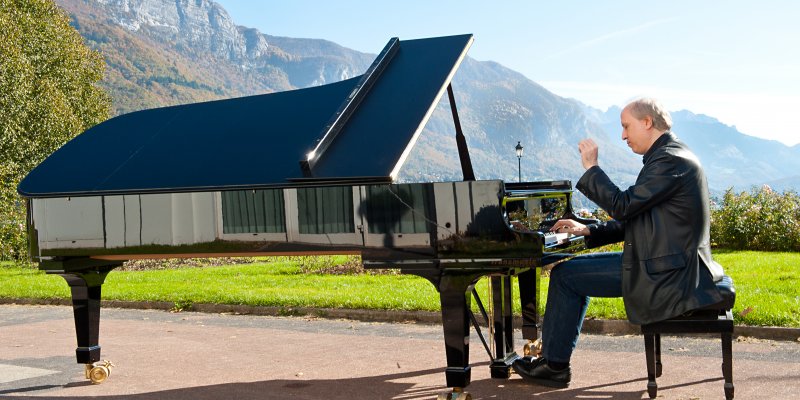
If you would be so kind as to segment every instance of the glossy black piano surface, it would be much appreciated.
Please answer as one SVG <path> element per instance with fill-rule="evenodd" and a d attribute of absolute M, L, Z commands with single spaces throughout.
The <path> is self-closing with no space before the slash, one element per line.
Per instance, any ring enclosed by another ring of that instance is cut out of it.
<path fill-rule="evenodd" d="M 581 237 L 551 243 L 544 233 L 556 218 L 576 218 L 571 209 L 571 184 L 567 181 L 508 183 L 498 180 L 475 180 L 458 117 L 450 81 L 473 39 L 471 34 L 451 37 L 400 41 L 393 38 L 366 74 L 347 81 L 308 89 L 137 112 L 112 119 L 86 131 L 54 153 L 24 179 L 17 190 L 27 198 L 31 258 L 46 272 L 63 276 L 71 288 L 77 337 L 77 361 L 90 366 L 100 360 L 99 329 L 101 287 L 107 274 L 126 260 L 141 258 L 321 254 L 360 254 L 366 268 L 393 268 L 428 279 L 440 292 L 447 364 L 447 386 L 460 389 L 470 384 L 469 341 L 470 325 L 481 326 L 471 311 L 473 294 L 494 333 L 494 353 L 489 348 L 492 376 L 507 379 L 514 359 L 511 298 L 511 277 L 519 278 L 524 338 L 538 339 L 538 268 L 582 247 Z M 464 181 L 397 184 L 393 180 L 445 89 L 450 97 Z M 474 291 L 474 284 L 485 275 L 493 282 L 488 314 Z"/>
<path fill-rule="evenodd" d="M 428 183 L 354 185 L 168 194 L 122 195 L 29 199 L 32 256 L 46 272 L 64 276 L 72 287 L 79 342 L 78 361 L 89 364 L 100 360 L 98 339 L 100 289 L 106 274 L 127 259 L 148 258 L 326 254 L 360 254 L 366 268 L 396 268 L 428 279 L 440 291 L 448 364 L 447 385 L 461 388 L 469 385 L 469 325 L 479 325 L 471 311 L 470 294 L 480 277 L 491 276 L 494 293 L 489 302 L 495 321 L 488 321 L 496 332 L 492 368 L 492 376 L 508 378 L 510 364 L 516 358 L 511 327 L 511 277 L 519 276 L 523 317 L 523 338 L 538 339 L 538 268 L 582 247 L 582 238 L 576 237 L 547 245 L 545 234 L 536 228 L 550 224 L 555 218 L 571 217 L 569 182 L 538 182 L 535 189 L 510 189 L 501 181 L 464 181 Z M 518 229 L 513 222 L 523 220 L 528 226 Z"/>
<path fill-rule="evenodd" d="M 381 58 L 368 71 L 375 72 L 340 82 L 298 90 L 140 111 L 113 118 L 87 130 L 66 144 L 34 169 L 19 185 L 20 195 L 33 198 L 117 194 L 168 193 L 301 186 L 312 180 L 318 182 L 349 180 L 359 182 L 380 180 L 388 183 L 394 179 L 473 41 L 472 34 L 425 39 L 390 41 L 396 48 L 391 59 Z M 313 170 L 306 174 L 300 166 L 316 148 Z M 315 147 L 325 138 L 330 143 L 324 151 Z"/>

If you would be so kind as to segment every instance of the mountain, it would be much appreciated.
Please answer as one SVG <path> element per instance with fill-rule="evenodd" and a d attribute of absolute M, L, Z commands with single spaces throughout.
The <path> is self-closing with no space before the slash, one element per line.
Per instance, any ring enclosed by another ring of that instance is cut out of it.
<path fill-rule="evenodd" d="M 696 152 L 703 162 L 708 174 L 710 183 L 715 183 L 716 189 L 723 189 L 734 186 L 741 191 L 752 185 L 759 185 L 775 180 L 780 177 L 788 177 L 792 174 L 797 180 L 800 169 L 800 148 L 786 146 L 774 140 L 766 140 L 742 134 L 734 127 L 720 123 L 717 119 L 703 115 L 697 115 L 685 110 L 671 113 L 683 140 Z"/>
<path fill-rule="evenodd" d="M 611 146 L 601 126 L 587 118 L 577 101 L 559 97 L 520 74 L 494 62 L 479 62 L 467 57 L 454 78 L 453 86 L 457 96 L 458 109 L 478 177 L 483 179 L 496 178 L 517 180 L 516 157 L 513 148 L 519 140 L 525 148 L 522 160 L 522 176 L 526 180 L 567 179 L 577 181 L 583 170 L 577 150 L 577 142 L 586 137 L 593 137 L 602 147 L 607 147 L 610 157 L 606 168 L 610 175 L 627 182 L 632 182 L 638 169 L 635 159 L 629 151 Z M 456 155 L 452 119 L 442 118 L 442 124 L 448 125 L 449 129 L 434 129 L 429 122 L 433 135 L 427 139 L 438 143 L 452 143 L 452 150 L 448 153 Z"/>
<path fill-rule="evenodd" d="M 348 49 L 326 40 L 277 37 L 237 25 L 220 5 L 208 0 L 56 0 L 71 16 L 73 25 L 83 36 L 89 46 L 100 51 L 107 60 L 107 73 L 101 84 L 111 93 L 115 114 L 121 114 L 141 109 L 288 90 L 329 83 L 359 75 L 370 65 L 375 56 Z M 576 100 L 559 97 L 522 75 L 499 64 L 466 58 L 452 81 L 460 117 L 477 178 L 517 181 L 517 158 L 513 149 L 519 140 L 525 148 L 521 163 L 523 180 L 566 179 L 576 182 L 582 173 L 577 147 L 578 140 L 593 137 L 601 147 L 601 164 L 622 188 L 634 182 L 641 161 L 618 138 L 618 110 L 603 111 L 589 108 Z M 746 136 L 710 117 L 696 116 L 688 112 L 675 113 L 676 130 L 699 154 L 715 187 L 724 188 L 737 178 L 745 185 L 788 178 L 796 168 L 786 168 L 782 175 L 779 160 L 766 154 L 755 154 L 752 149 L 776 152 L 786 159 L 800 151 L 800 145 L 792 148 Z M 434 112 L 401 172 L 400 181 L 437 181 L 461 179 L 453 122 L 446 95 Z"/>
<path fill-rule="evenodd" d="M 148 108 L 288 90 L 342 80 L 361 74 L 372 62 L 373 56 L 344 48 L 329 41 L 273 37 L 261 34 L 258 30 L 237 26 L 224 9 L 215 2 L 206 0 L 57 0 L 58 4 L 70 14 L 73 26 L 81 33 L 89 46 L 101 52 L 107 61 L 107 74 L 102 84 L 112 95 L 115 115 Z"/>

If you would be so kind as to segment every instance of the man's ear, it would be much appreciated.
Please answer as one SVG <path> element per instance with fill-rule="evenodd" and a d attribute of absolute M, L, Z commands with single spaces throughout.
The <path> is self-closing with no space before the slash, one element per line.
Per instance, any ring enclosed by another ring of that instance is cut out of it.
<path fill-rule="evenodd" d="M 643 121 L 645 129 L 649 129 L 653 127 L 653 118 L 650 116 L 645 116 L 643 119 Z"/>

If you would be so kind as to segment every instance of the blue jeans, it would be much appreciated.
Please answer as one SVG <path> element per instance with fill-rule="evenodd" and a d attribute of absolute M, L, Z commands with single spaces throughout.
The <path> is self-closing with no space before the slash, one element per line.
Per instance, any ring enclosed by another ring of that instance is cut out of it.
<path fill-rule="evenodd" d="M 541 355 L 548 360 L 561 363 L 569 363 L 571 355 L 576 346 L 590 297 L 622 297 L 622 252 L 611 252 L 580 255 L 559 264 L 551 270 L 549 288 L 542 329 L 543 350 Z"/>

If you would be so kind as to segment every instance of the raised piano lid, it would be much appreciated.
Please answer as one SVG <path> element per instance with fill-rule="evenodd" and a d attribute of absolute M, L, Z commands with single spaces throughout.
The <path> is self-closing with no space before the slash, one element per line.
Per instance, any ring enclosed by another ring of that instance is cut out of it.
<path fill-rule="evenodd" d="M 453 36 L 400 41 L 399 48 L 322 157 L 315 163 L 312 180 L 304 178 L 299 162 L 314 145 L 326 125 L 355 89 L 361 77 L 321 86 L 291 91 L 140 111 L 116 117 L 87 130 L 60 148 L 32 171 L 19 185 L 18 192 L 23 196 L 32 198 L 126 194 L 188 192 L 299 186 L 309 184 L 393 181 L 423 128 L 473 41 L 472 35 Z"/>

